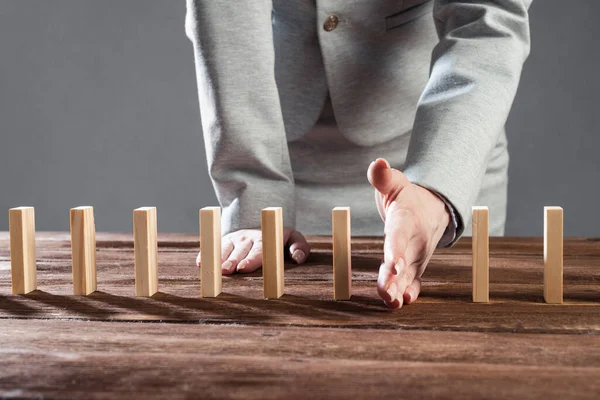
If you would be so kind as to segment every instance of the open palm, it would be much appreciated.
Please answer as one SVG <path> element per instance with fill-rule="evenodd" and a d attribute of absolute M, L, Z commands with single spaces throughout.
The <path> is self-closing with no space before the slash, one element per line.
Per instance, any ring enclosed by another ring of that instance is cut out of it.
<path fill-rule="evenodd" d="M 449 222 L 450 217 L 443 201 L 435 194 L 427 189 L 412 183 L 408 179 L 400 170 L 392 169 L 385 159 L 378 159 L 369 165 L 368 176 L 369 181 L 375 189 L 375 200 L 380 214 L 385 224 L 384 235 L 384 261 L 380 267 L 377 286 L 379 294 L 389 308 L 399 308 L 405 303 L 410 303 L 416 300 L 420 292 L 422 275 L 431 257 Z"/>

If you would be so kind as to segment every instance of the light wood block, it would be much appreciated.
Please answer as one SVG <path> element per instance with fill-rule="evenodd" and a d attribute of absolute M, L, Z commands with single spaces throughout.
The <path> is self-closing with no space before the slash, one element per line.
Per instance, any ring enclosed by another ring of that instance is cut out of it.
<path fill-rule="evenodd" d="M 36 265 L 35 220 L 34 207 L 17 207 L 9 210 L 10 251 L 12 286 L 12 294 L 25 294 L 36 290 L 37 286 Z"/>
<path fill-rule="evenodd" d="M 281 207 L 270 207 L 262 210 L 261 215 L 262 236 L 263 250 L 262 264 L 263 276 L 263 289 L 265 298 L 278 298 L 282 296 L 284 292 L 284 254 L 283 231 L 283 219 Z"/>
<path fill-rule="evenodd" d="M 155 207 L 143 207 L 134 210 L 133 218 L 134 220 L 134 240 L 135 262 L 135 290 L 136 296 L 151 296 L 158 291 L 158 282 L 157 265 L 158 257 L 157 234 L 157 219 Z"/>
<path fill-rule="evenodd" d="M 544 207 L 544 298 L 546 303 L 557 304 L 563 303 L 563 209 L 560 207 Z"/>
<path fill-rule="evenodd" d="M 96 291 L 97 287 L 96 256 L 96 234 L 93 207 L 85 206 L 70 209 L 70 223 L 72 254 L 73 295 L 88 295 Z"/>
<path fill-rule="evenodd" d="M 472 288 L 472 294 L 473 302 L 480 303 L 489 303 L 489 214 L 488 207 L 473 207 L 472 212 L 472 258 L 473 266 L 472 273 L 473 277 Z"/>
<path fill-rule="evenodd" d="M 352 279 L 351 270 L 351 228 L 350 207 L 335 207 L 332 211 L 332 233 L 333 257 L 334 300 L 349 300 L 351 297 L 351 283 Z"/>
<path fill-rule="evenodd" d="M 221 211 L 220 207 L 205 207 L 200 210 L 200 243 L 201 265 L 201 297 L 216 297 L 221 293 L 222 289 L 221 252 Z"/>

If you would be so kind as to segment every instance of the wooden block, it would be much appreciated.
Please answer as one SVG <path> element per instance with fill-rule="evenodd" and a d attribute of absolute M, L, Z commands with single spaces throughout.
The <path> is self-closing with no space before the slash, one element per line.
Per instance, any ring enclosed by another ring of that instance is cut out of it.
<path fill-rule="evenodd" d="M 201 265 L 201 297 L 216 297 L 222 292 L 221 249 L 221 211 L 220 207 L 205 207 L 200 210 L 200 243 Z"/>
<path fill-rule="evenodd" d="M 265 298 L 278 298 L 282 296 L 284 291 L 284 254 L 283 231 L 283 219 L 281 207 L 270 207 L 262 210 L 261 215 L 262 236 L 263 250 L 262 264 L 263 274 L 263 289 Z"/>
<path fill-rule="evenodd" d="M 143 207 L 134 210 L 134 240 L 135 262 L 135 290 L 136 296 L 151 296 L 157 292 L 158 288 L 157 262 L 158 258 L 157 233 L 157 220 L 155 207 Z"/>
<path fill-rule="evenodd" d="M 473 266 L 472 273 L 473 277 L 472 288 L 472 294 L 473 302 L 480 303 L 489 303 L 489 212 L 487 207 L 472 207 L 472 258 Z"/>
<path fill-rule="evenodd" d="M 37 289 L 36 265 L 35 218 L 33 207 L 18 207 L 9 210 L 10 251 L 12 284 L 12 294 L 25 294 Z"/>
<path fill-rule="evenodd" d="M 96 291 L 97 287 L 96 258 L 96 234 L 93 207 L 85 206 L 70 209 L 70 225 L 71 235 L 72 259 L 73 295 L 88 295 Z"/>
<path fill-rule="evenodd" d="M 351 228 L 350 207 L 335 207 L 332 211 L 332 233 L 333 255 L 334 300 L 349 300 L 351 297 L 351 283 L 352 279 L 351 270 Z"/>
<path fill-rule="evenodd" d="M 563 304 L 563 209 L 560 207 L 544 207 L 544 298 L 546 303 L 557 304 Z"/>

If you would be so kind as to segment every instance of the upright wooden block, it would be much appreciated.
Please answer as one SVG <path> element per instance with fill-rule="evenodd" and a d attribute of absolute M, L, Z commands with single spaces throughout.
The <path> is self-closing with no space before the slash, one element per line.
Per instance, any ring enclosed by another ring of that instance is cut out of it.
<path fill-rule="evenodd" d="M 489 212 L 487 207 L 473 207 L 472 212 L 472 257 L 473 267 L 472 272 L 473 276 L 472 289 L 472 294 L 473 302 L 480 303 L 489 303 Z"/>
<path fill-rule="evenodd" d="M 96 291 L 97 287 L 96 260 L 96 234 L 93 207 L 85 206 L 70 209 L 70 222 L 72 253 L 73 295 L 88 295 Z"/>
<path fill-rule="evenodd" d="M 262 210 L 261 215 L 263 254 L 262 260 L 263 268 L 263 289 L 265 298 L 278 298 L 282 296 L 284 291 L 284 254 L 283 231 L 283 219 L 281 207 L 270 207 Z"/>
<path fill-rule="evenodd" d="M 216 297 L 222 292 L 221 249 L 221 211 L 220 207 L 205 207 L 200 210 L 200 243 L 201 265 L 201 295 L 204 297 Z"/>
<path fill-rule="evenodd" d="M 560 207 L 544 207 L 544 298 L 546 303 L 559 304 L 563 303 L 563 209 Z"/>
<path fill-rule="evenodd" d="M 351 271 L 351 228 L 350 207 L 335 207 L 332 211 L 332 233 L 333 255 L 334 300 L 349 300 L 351 297 L 351 282 L 352 278 Z"/>
<path fill-rule="evenodd" d="M 157 292 L 158 288 L 157 261 L 158 257 L 157 234 L 157 220 L 155 207 L 143 207 L 134 210 L 134 240 L 135 262 L 135 288 L 136 296 L 151 296 Z"/>
<path fill-rule="evenodd" d="M 25 294 L 37 289 L 36 264 L 35 233 L 35 216 L 33 207 L 18 207 L 9 210 L 10 251 L 12 284 L 12 294 Z"/>

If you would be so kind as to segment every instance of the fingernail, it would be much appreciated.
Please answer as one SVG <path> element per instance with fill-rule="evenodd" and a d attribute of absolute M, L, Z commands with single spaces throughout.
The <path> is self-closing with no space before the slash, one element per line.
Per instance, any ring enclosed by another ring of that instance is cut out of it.
<path fill-rule="evenodd" d="M 302 250 L 296 249 L 292 255 L 292 259 L 298 263 L 300 263 L 304 261 L 305 257 L 305 253 Z"/>
<path fill-rule="evenodd" d="M 248 261 L 244 260 L 240 262 L 237 267 L 237 271 L 241 271 L 245 269 L 248 263 Z"/>
<path fill-rule="evenodd" d="M 387 168 L 391 168 L 390 164 L 389 163 L 386 159 L 380 158 L 376 159 L 379 160 L 385 161 L 383 162 L 386 164 Z"/>
<path fill-rule="evenodd" d="M 391 302 L 395 301 L 396 297 L 397 290 L 397 286 L 395 283 L 391 283 L 388 288 L 387 292 L 390 297 L 390 302 Z"/>
<path fill-rule="evenodd" d="M 226 261 L 226 262 L 222 264 L 222 270 L 229 271 L 230 267 L 231 269 L 232 263 L 231 261 Z"/>

